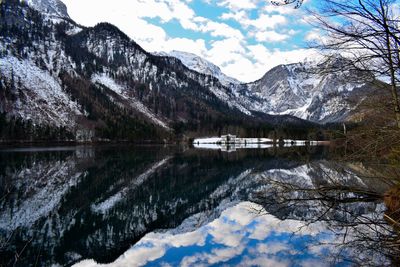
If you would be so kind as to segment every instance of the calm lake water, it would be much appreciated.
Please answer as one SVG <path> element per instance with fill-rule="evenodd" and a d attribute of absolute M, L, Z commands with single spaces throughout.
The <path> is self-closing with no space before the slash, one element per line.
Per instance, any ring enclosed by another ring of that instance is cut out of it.
<path fill-rule="evenodd" d="M 69 147 L 0 149 L 0 266 L 96 266 L 106 263 L 110 266 L 316 266 L 393 265 L 383 244 L 393 233 L 382 217 L 386 208 L 376 195 L 383 193 L 388 187 L 383 183 L 363 176 L 363 165 L 354 163 L 347 164 L 331 161 L 326 147 L 302 147 L 247 149 L 239 149 L 230 153 L 216 150 L 177 147 L 139 146 L 101 146 L 97 147 Z"/>

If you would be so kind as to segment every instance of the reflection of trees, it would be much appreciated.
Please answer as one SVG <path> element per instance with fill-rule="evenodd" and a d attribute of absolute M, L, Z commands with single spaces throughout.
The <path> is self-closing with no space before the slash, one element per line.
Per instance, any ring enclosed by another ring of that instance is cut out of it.
<path fill-rule="evenodd" d="M 291 179 L 287 177 L 274 175 L 266 173 L 261 173 L 265 186 L 255 196 L 255 202 L 263 206 L 265 211 L 274 215 L 281 219 L 291 219 L 304 221 L 304 227 L 317 223 L 323 223 L 328 230 L 336 234 L 336 238 L 332 241 L 321 243 L 321 245 L 334 245 L 337 249 L 336 255 L 330 255 L 332 261 L 337 262 L 341 259 L 359 265 L 376 265 L 383 257 L 391 260 L 393 264 L 399 264 L 400 245 L 398 232 L 386 221 L 383 215 L 385 207 L 382 201 L 382 194 L 379 189 L 375 189 L 373 183 L 366 183 L 361 179 L 352 176 L 350 172 L 341 170 L 328 172 L 321 163 L 309 164 L 310 169 L 314 170 L 312 183 L 307 183 L 300 179 Z"/>

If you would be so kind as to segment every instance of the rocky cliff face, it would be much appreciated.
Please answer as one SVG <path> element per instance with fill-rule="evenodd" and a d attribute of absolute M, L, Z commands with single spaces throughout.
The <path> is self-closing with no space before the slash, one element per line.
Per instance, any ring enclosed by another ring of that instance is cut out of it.
<path fill-rule="evenodd" d="M 40 12 L 49 16 L 61 18 L 65 18 L 69 19 L 70 18 L 68 14 L 66 5 L 61 1 L 59 0 L 28 0 L 27 3 L 33 8 Z"/>
<path fill-rule="evenodd" d="M 173 51 L 169 54 L 181 60 L 187 67 L 202 73 L 210 74 L 220 79 L 222 84 L 228 87 L 233 96 L 229 101 L 236 102 L 241 105 L 250 112 L 255 111 L 275 115 L 291 115 L 303 119 L 321 123 L 345 121 L 354 109 L 362 102 L 366 95 L 365 91 L 369 91 L 371 86 L 366 80 L 373 80 L 372 76 L 364 80 L 360 73 L 347 71 L 337 72 L 337 66 L 333 69 L 336 64 L 344 64 L 343 59 L 339 58 L 333 59 L 326 64 L 321 64 L 316 61 L 308 61 L 286 65 L 280 65 L 270 70 L 260 79 L 252 83 L 242 84 L 223 74 L 218 67 L 207 61 L 189 53 Z"/>
<path fill-rule="evenodd" d="M 336 122 L 345 120 L 352 110 L 358 106 L 362 101 L 364 97 L 359 97 L 362 90 L 367 90 L 368 84 L 359 73 L 346 71 L 340 72 L 331 70 L 332 66 L 330 64 L 340 64 L 341 59 L 335 59 L 327 65 L 320 65 L 314 62 L 309 62 L 278 66 L 269 71 L 259 80 L 253 83 L 248 84 L 247 88 L 258 97 L 268 103 L 268 105 L 259 105 L 258 108 L 265 112 L 273 114 L 289 114 L 301 118 L 317 122 Z M 369 80 L 374 79 L 371 76 Z"/>

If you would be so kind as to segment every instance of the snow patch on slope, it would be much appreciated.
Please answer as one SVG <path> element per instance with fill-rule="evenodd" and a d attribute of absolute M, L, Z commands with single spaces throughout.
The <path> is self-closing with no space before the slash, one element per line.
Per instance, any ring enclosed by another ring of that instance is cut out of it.
<path fill-rule="evenodd" d="M 42 124 L 48 124 L 58 126 L 63 126 L 71 129 L 75 124 L 75 117 L 82 114 L 79 105 L 70 99 L 68 95 L 63 90 L 60 84 L 50 73 L 39 68 L 32 62 L 28 60 L 21 60 L 11 56 L 0 58 L 0 74 L 9 80 L 14 82 L 14 88 L 19 88 L 20 90 L 15 89 L 11 92 L 18 97 L 18 100 L 8 105 L 13 105 L 9 114 L 20 117 L 25 120 L 31 120 L 35 123 Z M 5 110 L 7 107 L 8 103 L 5 103 Z"/>
<path fill-rule="evenodd" d="M 274 68 L 268 72 L 260 80 L 238 87 L 243 92 L 238 98 L 240 103 L 248 109 L 274 115 L 291 115 L 303 119 L 319 122 L 324 122 L 339 121 L 357 106 L 348 101 L 352 91 L 365 85 L 365 81 L 360 78 L 357 73 L 350 73 L 349 71 L 337 72 L 331 72 L 328 66 L 319 65 L 315 62 L 304 62 L 285 65 L 281 65 Z M 250 98 L 246 95 L 250 93 Z"/>
<path fill-rule="evenodd" d="M 27 4 L 31 7 L 42 13 L 51 17 L 65 18 L 69 18 L 66 5 L 61 1 L 59 0 L 27 0 Z"/>
<path fill-rule="evenodd" d="M 155 53 L 155 55 L 165 56 L 169 56 L 177 58 L 187 67 L 192 70 L 194 70 L 200 73 L 213 76 L 217 78 L 224 86 L 228 87 L 232 84 L 240 84 L 241 82 L 234 78 L 228 76 L 223 73 L 219 67 L 205 59 L 200 57 L 195 54 L 186 52 L 173 50 L 169 53 L 163 52 Z"/>
<path fill-rule="evenodd" d="M 118 94 L 125 99 L 129 101 L 132 107 L 138 111 L 143 114 L 148 118 L 154 123 L 161 126 L 166 129 L 170 129 L 166 123 L 157 118 L 157 116 L 145 106 L 145 105 L 135 98 L 127 95 L 128 88 L 124 87 L 124 86 L 117 83 L 110 77 L 104 73 L 98 73 L 93 75 L 91 79 L 93 83 L 97 83 L 102 85 L 110 89 Z"/>
<path fill-rule="evenodd" d="M 92 82 L 95 83 L 99 83 L 107 87 L 118 94 L 122 95 L 122 94 L 126 89 L 122 87 L 122 86 L 118 84 L 111 78 L 105 74 L 103 73 L 99 74 L 94 74 L 92 77 Z"/>

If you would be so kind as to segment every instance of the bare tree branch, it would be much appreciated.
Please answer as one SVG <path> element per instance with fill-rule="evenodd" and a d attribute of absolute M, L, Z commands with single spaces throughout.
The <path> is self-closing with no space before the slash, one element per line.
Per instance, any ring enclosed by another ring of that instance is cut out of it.
<path fill-rule="evenodd" d="M 325 34 L 324 38 L 314 45 L 313 47 L 325 52 L 328 58 L 338 54 L 346 58 L 345 64 L 337 67 L 342 71 L 348 69 L 357 70 L 365 73 L 369 72 L 379 78 L 384 78 L 389 81 L 391 95 L 392 109 L 395 115 L 397 128 L 400 128 L 400 105 L 398 93 L 400 78 L 400 37 L 399 18 L 394 9 L 395 7 L 393 0 L 322 0 L 322 5 L 319 9 L 310 12 L 314 19 L 312 23 L 315 27 Z"/>

